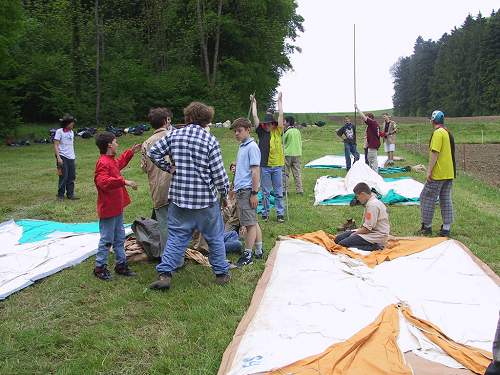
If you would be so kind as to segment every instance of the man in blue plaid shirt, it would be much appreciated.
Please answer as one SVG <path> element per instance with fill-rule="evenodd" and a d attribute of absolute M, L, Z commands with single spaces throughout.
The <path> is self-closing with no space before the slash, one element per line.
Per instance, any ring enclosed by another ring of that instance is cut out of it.
<path fill-rule="evenodd" d="M 168 238 L 160 263 L 157 267 L 159 279 L 149 286 L 153 289 L 169 289 L 173 272 L 182 263 L 185 252 L 194 230 L 199 230 L 209 245 L 209 261 L 216 276 L 215 283 L 222 285 L 230 280 L 229 265 L 226 259 L 224 240 L 224 225 L 218 200 L 218 193 L 224 202 L 229 190 L 229 181 L 223 163 L 220 147 L 217 139 L 205 129 L 212 120 L 214 113 L 213 108 L 198 102 L 193 102 L 184 109 L 185 120 L 188 125 L 184 128 L 175 130 L 168 136 L 161 139 L 151 147 L 148 156 L 157 167 L 173 175 L 168 197 L 170 203 L 168 211 Z M 168 163 L 165 158 L 168 154 L 173 164 Z"/>

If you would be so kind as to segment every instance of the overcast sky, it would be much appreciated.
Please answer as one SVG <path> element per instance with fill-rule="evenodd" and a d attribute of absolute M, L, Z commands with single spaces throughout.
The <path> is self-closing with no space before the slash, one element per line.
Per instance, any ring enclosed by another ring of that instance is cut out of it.
<path fill-rule="evenodd" d="M 412 53 L 415 40 L 420 35 L 425 39 L 437 40 L 445 33 L 461 25 L 469 13 L 475 17 L 479 12 L 488 17 L 493 9 L 498 9 L 500 2 L 491 0 L 421 0 L 417 1 L 391 0 L 298 0 L 298 13 L 304 17 L 305 32 L 297 39 L 296 44 L 302 48 L 302 54 L 295 53 L 291 58 L 294 69 L 282 77 L 279 90 L 283 90 L 283 101 L 285 112 L 335 112 L 352 110 L 354 99 L 353 70 L 353 25 L 356 24 L 356 63 L 357 101 L 361 110 L 371 110 L 392 108 L 393 85 L 390 68 L 400 56 L 407 56 Z"/>

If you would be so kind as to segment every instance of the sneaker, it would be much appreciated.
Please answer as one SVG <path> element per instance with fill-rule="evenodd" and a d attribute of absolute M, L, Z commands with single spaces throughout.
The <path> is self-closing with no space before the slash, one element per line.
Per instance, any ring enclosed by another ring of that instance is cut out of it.
<path fill-rule="evenodd" d="M 252 253 L 248 252 L 245 251 L 238 260 L 236 264 L 237 267 L 240 268 L 247 265 L 251 265 L 253 262 L 253 258 Z"/>
<path fill-rule="evenodd" d="M 112 276 L 108 269 L 107 268 L 105 264 L 104 266 L 100 267 L 98 267 L 96 266 L 93 271 L 94 275 L 98 278 L 102 280 L 108 281 L 112 279 Z"/>
<path fill-rule="evenodd" d="M 215 283 L 218 285 L 223 285 L 227 284 L 230 280 L 231 278 L 229 272 L 228 274 L 224 274 L 216 275 L 215 279 Z"/>
<path fill-rule="evenodd" d="M 269 218 L 267 215 L 262 215 L 262 220 L 265 222 L 267 222 Z"/>
<path fill-rule="evenodd" d="M 443 229 L 443 225 L 441 225 L 440 231 L 438 233 L 439 236 L 442 237 L 450 237 L 450 230 L 445 230 Z"/>
<path fill-rule="evenodd" d="M 424 227 L 426 226 L 422 223 L 421 229 L 417 232 L 417 235 L 424 236 L 430 236 L 432 235 L 432 231 L 431 227 Z"/>
<path fill-rule="evenodd" d="M 136 273 L 132 271 L 129 267 L 127 263 L 122 263 L 124 264 L 117 264 L 114 269 L 114 270 L 116 274 L 129 277 L 136 276 Z"/>
<path fill-rule="evenodd" d="M 151 289 L 162 290 L 168 290 L 170 287 L 172 277 L 171 274 L 164 273 L 160 273 L 157 281 L 154 282 L 150 284 L 149 288 Z"/>
<path fill-rule="evenodd" d="M 304 192 L 297 192 L 297 195 L 303 196 L 304 194 Z"/>
<path fill-rule="evenodd" d="M 286 222 L 285 221 L 285 219 L 283 215 L 278 215 L 277 218 L 277 222 L 282 223 Z"/>
<path fill-rule="evenodd" d="M 67 197 L 68 200 L 79 200 L 80 198 L 76 196 L 70 196 L 72 197 Z"/>
<path fill-rule="evenodd" d="M 62 202 L 64 201 L 64 196 L 57 196 L 57 201 Z"/>
<path fill-rule="evenodd" d="M 258 254 L 256 252 L 254 256 L 255 258 L 256 259 L 263 259 L 264 254 L 264 250 L 262 248 L 262 252 Z"/>

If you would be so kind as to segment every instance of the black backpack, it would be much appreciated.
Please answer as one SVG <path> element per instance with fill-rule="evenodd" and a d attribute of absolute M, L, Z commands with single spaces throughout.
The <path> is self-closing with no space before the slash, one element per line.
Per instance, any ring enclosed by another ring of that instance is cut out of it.
<path fill-rule="evenodd" d="M 157 221 L 152 219 L 146 218 L 142 218 L 134 221 L 131 228 L 135 235 L 137 243 L 143 248 L 148 258 L 152 259 L 156 259 L 162 256 L 162 251 L 160 241 L 160 235 L 158 223 Z"/>

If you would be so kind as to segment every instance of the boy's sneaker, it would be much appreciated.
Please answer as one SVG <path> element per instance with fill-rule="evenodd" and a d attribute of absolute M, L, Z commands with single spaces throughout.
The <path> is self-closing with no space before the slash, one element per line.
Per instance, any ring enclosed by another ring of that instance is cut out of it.
<path fill-rule="evenodd" d="M 432 228 L 430 227 L 426 227 L 422 222 L 421 228 L 417 233 L 417 235 L 424 236 L 432 236 Z"/>
<path fill-rule="evenodd" d="M 73 196 L 69 197 L 68 195 L 67 199 L 70 200 L 79 200 L 80 198 L 76 196 Z"/>
<path fill-rule="evenodd" d="M 93 271 L 94 275 L 99 279 L 107 281 L 112 279 L 112 276 L 108 269 L 107 268 L 105 264 L 104 266 L 100 267 L 98 267 L 96 266 Z"/>
<path fill-rule="evenodd" d="M 262 215 L 262 220 L 265 222 L 267 222 L 269 218 L 267 215 Z"/>
<path fill-rule="evenodd" d="M 445 230 L 443 229 L 443 225 L 441 225 L 441 228 L 438 234 L 441 237 L 449 237 L 450 235 L 450 230 Z"/>
<path fill-rule="evenodd" d="M 253 262 L 253 258 L 252 253 L 245 251 L 238 260 L 236 264 L 237 267 L 240 268 L 247 265 L 251 265 Z"/>
<path fill-rule="evenodd" d="M 223 285 L 227 284 L 230 280 L 231 278 L 229 273 L 227 274 L 222 274 L 216 275 L 215 279 L 215 283 L 218 285 Z"/>
<path fill-rule="evenodd" d="M 259 253 L 255 253 L 255 259 L 259 259 L 259 260 L 263 258 L 264 254 L 264 250 L 262 250 L 262 252 L 258 254 Z"/>
<path fill-rule="evenodd" d="M 277 222 L 282 223 L 286 222 L 285 221 L 285 219 L 283 215 L 278 215 L 277 218 Z"/>
<path fill-rule="evenodd" d="M 136 273 L 132 271 L 126 263 L 122 263 L 124 264 L 117 264 L 114 269 L 114 270 L 116 274 L 129 277 L 136 276 Z"/>
<path fill-rule="evenodd" d="M 149 288 L 151 289 L 162 290 L 168 290 L 170 287 L 172 277 L 171 274 L 164 273 L 160 273 L 157 281 L 154 282 L 150 284 Z"/>

